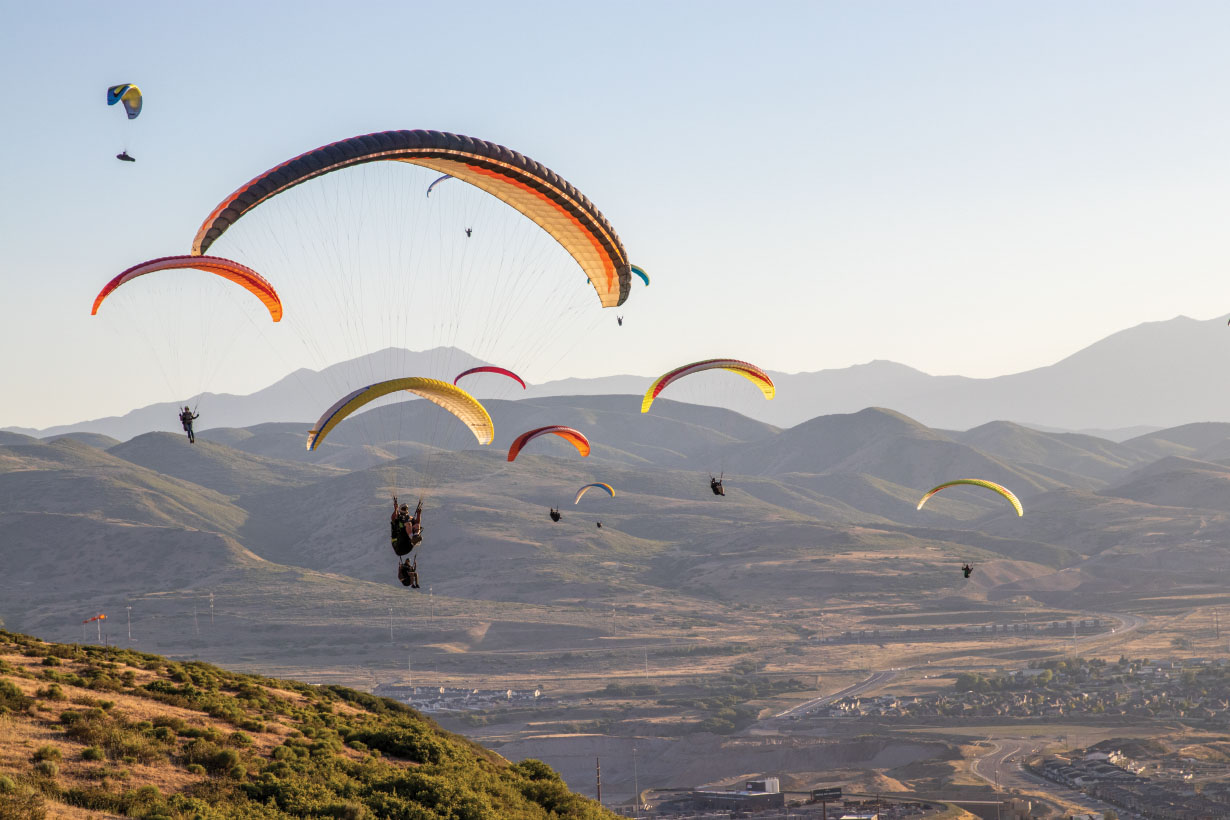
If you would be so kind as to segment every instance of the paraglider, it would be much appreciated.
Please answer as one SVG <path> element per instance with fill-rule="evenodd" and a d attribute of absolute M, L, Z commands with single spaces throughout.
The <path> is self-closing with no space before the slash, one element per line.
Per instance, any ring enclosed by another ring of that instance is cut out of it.
<path fill-rule="evenodd" d="M 462 372 L 455 377 L 453 384 L 456 385 L 460 379 L 469 375 L 485 372 L 498 374 L 506 376 L 514 380 L 521 385 L 523 389 L 526 389 L 526 383 L 516 374 L 510 370 L 501 367 L 493 366 L 480 366 L 468 369 Z"/>
<path fill-rule="evenodd" d="M 121 103 L 127 115 L 128 120 L 136 119 L 141 113 L 143 102 L 142 92 L 135 84 L 120 84 L 109 87 L 107 91 L 107 105 L 112 106 Z M 116 159 L 127 162 L 135 162 L 135 158 L 129 156 L 126 146 L 123 151 L 116 155 Z"/>
<path fill-rule="evenodd" d="M 439 380 L 420 377 L 409 377 L 389 380 L 360 388 L 341 398 L 322 415 L 308 435 L 306 443 L 307 451 L 315 450 L 338 424 L 361 407 L 385 395 L 404 390 L 424 398 L 451 413 L 467 426 L 481 445 L 489 445 L 494 439 L 494 427 L 490 416 L 481 403 L 463 389 Z"/>
<path fill-rule="evenodd" d="M 630 266 L 631 272 L 641 278 L 646 286 L 649 286 L 650 280 L 648 276 L 644 270 L 634 265 Z"/>
<path fill-rule="evenodd" d="M 193 242 L 192 253 L 200 256 L 242 216 L 267 200 L 295 186 L 319 176 L 377 160 L 395 160 L 427 167 L 475 186 L 519 211 L 554 238 L 569 254 L 591 281 L 604 308 L 620 305 L 627 299 L 632 271 L 623 247 L 613 228 L 587 198 L 551 170 L 515 151 L 480 140 L 439 131 L 408 130 L 376 133 L 343 140 L 309 151 L 281 164 L 245 184 L 221 202 L 203 222 Z"/>
<path fill-rule="evenodd" d="M 710 476 L 710 488 L 714 495 L 721 496 L 725 495 L 723 483 L 724 473 L 719 477 Z"/>
<path fill-rule="evenodd" d="M 560 425 L 550 425 L 525 432 L 516 438 L 510 446 L 507 458 L 509 462 L 514 461 L 521 450 L 527 443 L 541 436 L 551 434 L 557 435 L 574 446 L 583 458 L 590 454 L 590 443 L 584 434 L 573 428 Z"/>
<path fill-rule="evenodd" d="M 775 397 L 775 386 L 767 373 L 760 368 L 747 362 L 731 359 L 710 359 L 679 367 L 664 374 L 654 381 L 643 397 L 641 412 L 647 413 L 658 395 L 667 387 L 676 381 L 692 374 L 712 369 L 722 369 L 738 373 L 758 386 L 767 400 Z"/>
<path fill-rule="evenodd" d="M 938 485 L 927 492 L 919 501 L 916 509 L 921 510 L 927 501 L 937 493 L 947 488 L 960 485 L 968 485 L 977 486 L 992 490 L 1007 499 L 1016 511 L 1018 516 L 1023 516 L 1023 508 L 1020 502 L 1014 494 L 1004 487 L 996 483 L 979 479 L 958 479 Z"/>
<path fill-rule="evenodd" d="M 239 285 L 249 291 L 264 304 L 274 322 L 279 322 L 283 314 L 282 304 L 273 286 L 254 270 L 225 258 L 212 256 L 173 256 L 154 259 L 134 266 L 122 272 L 105 285 L 96 297 L 90 315 L 96 315 L 104 300 L 118 288 L 136 278 L 147 274 L 174 269 L 194 269 L 215 274 Z"/>
<path fill-rule="evenodd" d="M 391 545 L 396 555 L 400 557 L 408 554 L 422 542 L 422 500 L 420 499 L 413 515 L 411 515 L 406 504 L 398 505 L 398 498 L 393 496 L 393 512 L 390 519 L 391 533 Z M 399 560 L 398 577 L 402 584 L 416 589 L 419 588 L 417 569 L 417 557 Z"/>
<path fill-rule="evenodd" d="M 415 589 L 419 589 L 417 566 L 417 557 L 412 558 L 407 558 L 403 561 L 399 561 L 398 572 L 398 577 L 403 586 L 408 586 Z"/>
<path fill-rule="evenodd" d="M 603 483 L 592 483 L 583 486 L 579 489 L 574 500 L 574 504 L 578 504 L 582 497 L 591 489 L 600 489 L 605 492 L 612 498 L 614 495 L 614 490 L 610 485 Z"/>
<path fill-rule="evenodd" d="M 970 564 L 966 563 L 961 567 L 964 577 L 968 579 L 971 576 L 973 568 Z"/>
<path fill-rule="evenodd" d="M 553 522 L 558 522 L 561 520 L 562 516 L 558 509 L 554 507 L 550 508 L 549 516 Z"/>
<path fill-rule="evenodd" d="M 390 537 L 393 550 L 399 557 L 407 554 L 422 542 L 422 500 L 420 499 L 413 515 L 409 512 L 408 505 L 404 504 L 398 505 L 397 497 L 393 496 L 394 508 L 390 519 L 391 529 Z"/>
<path fill-rule="evenodd" d="M 179 419 L 183 428 L 186 433 L 191 444 L 195 443 L 193 427 L 193 423 L 199 416 L 199 414 L 194 414 L 187 405 L 179 415 Z"/>

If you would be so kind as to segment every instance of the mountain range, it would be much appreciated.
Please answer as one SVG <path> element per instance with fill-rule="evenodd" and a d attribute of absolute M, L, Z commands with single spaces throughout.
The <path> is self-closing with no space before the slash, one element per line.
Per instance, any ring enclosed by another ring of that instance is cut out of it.
<path fill-rule="evenodd" d="M 408 601 L 392 580 L 393 555 L 384 544 L 391 493 L 426 498 L 429 542 L 421 568 L 438 595 L 474 612 L 494 607 L 581 606 L 665 593 L 678 606 L 726 608 L 769 597 L 783 606 L 806 606 L 873 592 L 879 602 L 955 594 L 991 601 L 1026 596 L 1055 607 L 1132 606 L 1138 596 L 1162 587 L 1212 595 L 1228 580 L 1219 545 L 1230 539 L 1230 423 L 1203 423 L 1162 430 L 1121 442 L 1075 433 L 1050 433 L 999 420 L 959 433 L 932 428 L 891 409 L 824 415 L 784 430 L 725 410 L 661 400 L 645 415 L 623 395 L 488 401 L 499 435 L 493 447 L 450 450 L 469 434 L 431 403 L 411 402 L 380 407 L 339 428 L 315 454 L 304 451 L 301 423 L 274 423 L 202 431 L 195 446 L 182 435 L 151 431 L 121 443 L 94 432 L 36 437 L 0 433 L 0 560 L 8 569 L 0 581 L 1 616 L 19 629 L 65 637 L 66 613 L 140 599 L 147 616 L 164 619 L 159 646 L 167 651 L 191 641 L 182 606 L 205 589 L 228 595 L 232 654 L 303 652 L 305 620 L 344 618 L 335 602 L 350 601 L 365 615 L 333 632 L 341 653 L 371 637 L 373 609 Z M 575 425 L 589 434 L 594 452 L 583 460 L 563 441 L 542 438 L 511 464 L 503 452 L 516 432 L 550 423 Z M 1020 519 L 996 495 L 968 487 L 945 491 L 917 512 L 916 501 L 928 487 L 954 477 L 980 477 L 1005 484 L 1023 500 L 1027 515 Z M 575 488 L 594 480 L 610 483 L 617 493 L 570 504 Z M 950 575 L 954 560 L 981 566 L 972 584 L 960 587 Z M 708 475 L 725 474 L 727 497 L 709 493 Z M 873 562 L 892 555 L 891 583 Z M 559 525 L 545 517 L 548 505 L 565 510 Z"/>
<path fill-rule="evenodd" d="M 1056 363 L 1024 372 L 985 379 L 931 375 L 894 362 L 875 361 L 846 368 L 790 374 L 769 370 L 777 386 L 777 398 L 766 403 L 751 386 L 707 395 L 705 391 L 683 393 L 691 403 L 718 403 L 749 418 L 780 427 L 790 427 L 821 415 L 853 412 L 868 406 L 889 407 L 932 427 L 962 431 L 1001 419 L 1045 430 L 1084 431 L 1117 441 L 1158 429 L 1209 421 L 1230 421 L 1230 383 L 1216 376 L 1230 369 L 1230 335 L 1224 317 L 1205 321 L 1179 317 L 1167 321 L 1147 323 L 1118 332 Z M 251 426 L 273 422 L 296 422 L 301 432 L 337 397 L 358 386 L 411 373 L 450 380 L 456 372 L 485 363 L 453 347 L 420 352 L 387 349 L 315 371 L 302 369 L 251 395 L 205 394 L 200 429 Z M 124 440 L 152 430 L 175 431 L 179 403 L 167 402 L 133 410 L 123 416 L 94 419 L 41 430 L 8 427 L 8 431 L 43 436 L 89 431 Z M 642 395 L 653 376 L 622 375 L 592 378 L 572 378 L 530 386 L 522 397 L 535 400 L 547 396 Z M 481 398 L 488 397 L 480 383 L 474 391 Z M 728 356 L 738 351 L 714 351 Z"/>

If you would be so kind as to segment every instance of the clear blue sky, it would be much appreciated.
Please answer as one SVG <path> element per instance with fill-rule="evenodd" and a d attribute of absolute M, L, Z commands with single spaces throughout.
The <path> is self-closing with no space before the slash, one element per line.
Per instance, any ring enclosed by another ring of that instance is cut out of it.
<path fill-rule="evenodd" d="M 654 373 L 698 357 L 735 355 L 781 371 L 819 370 L 884 357 L 933 373 L 992 376 L 1048 364 L 1122 327 L 1183 314 L 1205 319 L 1230 310 L 1230 114 L 1224 98 L 1230 83 L 1230 6 L 1223 2 L 851 2 L 797 3 L 275 3 L 9 3 L 0 17 L 0 67 L 11 84 L 0 140 L 7 161 L 0 219 L 5 294 L 0 299 L 0 424 L 41 427 L 114 413 L 171 397 L 142 370 L 125 366 L 126 346 L 87 313 L 101 283 L 142 259 L 186 251 L 196 227 L 217 201 L 259 171 L 310 148 L 358 133 L 396 128 L 446 129 L 506 144 L 552 167 L 583 190 L 617 227 L 632 258 L 652 273 L 653 287 L 633 293 L 636 323 L 550 376 Z M 227 368 L 210 388 L 246 393 L 310 362 L 252 355 Z M 143 87 L 147 110 L 131 125 L 103 102 L 107 85 L 130 81 Z M 139 160 L 134 166 L 113 160 L 124 139 Z"/>

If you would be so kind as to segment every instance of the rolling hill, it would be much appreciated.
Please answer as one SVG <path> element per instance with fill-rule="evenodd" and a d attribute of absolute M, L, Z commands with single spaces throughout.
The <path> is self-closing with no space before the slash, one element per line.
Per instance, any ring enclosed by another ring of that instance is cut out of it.
<path fill-rule="evenodd" d="M 405 705 L 338 686 L 320 686 L 231 672 L 204 663 L 180 663 L 154 654 L 111 648 L 48 643 L 23 635 L 0 631 L 0 708 L 5 716 L 0 749 L 0 799 L 5 817 L 195 817 L 211 820 L 227 818 L 376 817 L 454 818 L 464 816 L 521 819 L 616 817 L 595 802 L 570 792 L 554 771 L 536 759 L 516 763 L 442 728 Z"/>

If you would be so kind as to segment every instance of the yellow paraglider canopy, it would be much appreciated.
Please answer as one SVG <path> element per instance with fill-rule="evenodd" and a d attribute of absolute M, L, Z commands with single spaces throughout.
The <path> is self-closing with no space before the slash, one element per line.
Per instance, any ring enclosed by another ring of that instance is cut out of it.
<path fill-rule="evenodd" d="M 983 487 L 998 493 L 1008 500 L 1013 506 L 1019 516 L 1023 516 L 1023 508 L 1017 497 L 1010 491 L 1001 485 L 989 481 L 978 479 L 957 479 L 937 486 L 927 492 L 919 501 L 916 509 L 921 510 L 926 502 L 935 494 L 949 487 L 960 485 L 969 485 Z"/>
<path fill-rule="evenodd" d="M 308 451 L 314 450 L 334 427 L 361 407 L 383 396 L 402 390 L 413 393 L 443 408 L 454 415 L 468 427 L 481 445 L 490 445 L 494 439 L 494 429 L 491 417 L 481 403 L 465 390 L 443 381 L 424 377 L 407 377 L 381 382 L 358 389 L 340 399 L 323 414 L 308 435 L 306 446 Z"/>

